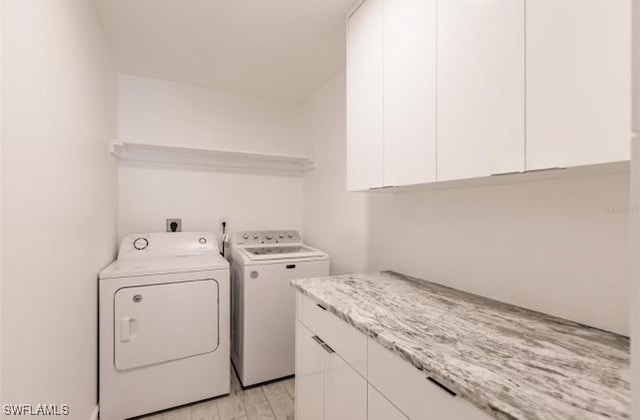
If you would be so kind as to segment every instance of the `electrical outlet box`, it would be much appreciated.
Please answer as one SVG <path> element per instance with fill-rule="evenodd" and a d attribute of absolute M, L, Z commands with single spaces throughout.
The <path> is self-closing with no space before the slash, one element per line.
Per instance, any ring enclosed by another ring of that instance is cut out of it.
<path fill-rule="evenodd" d="M 182 225 L 181 218 L 168 218 L 170 219 L 166 219 L 166 231 L 169 232 L 181 232 L 182 230 Z"/>

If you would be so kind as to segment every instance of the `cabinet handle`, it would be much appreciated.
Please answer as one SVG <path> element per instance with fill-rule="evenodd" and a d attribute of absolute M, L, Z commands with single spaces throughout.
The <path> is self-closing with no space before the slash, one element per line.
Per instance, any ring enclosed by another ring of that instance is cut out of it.
<path fill-rule="evenodd" d="M 492 177 L 522 174 L 526 174 L 533 173 L 550 171 L 563 170 L 567 169 L 564 167 L 551 167 L 549 168 L 545 168 L 528 170 L 520 171 L 513 171 L 496 173 L 492 173 L 491 175 Z"/>
<path fill-rule="evenodd" d="M 509 172 L 492 173 L 491 175 L 492 177 L 497 176 L 504 176 L 511 175 L 522 174 L 525 172 L 519 171 L 507 171 Z"/>
<path fill-rule="evenodd" d="M 525 173 L 532 173 L 550 171 L 562 170 L 566 170 L 566 168 L 565 167 L 551 167 L 547 168 L 535 169 L 525 171 Z"/>
<path fill-rule="evenodd" d="M 315 336 L 312 336 L 312 339 L 318 343 L 323 349 L 329 353 L 334 353 L 335 351 L 319 337 L 317 335 L 313 335 Z"/>
<path fill-rule="evenodd" d="M 335 352 L 330 346 L 325 343 L 323 343 L 322 346 L 322 348 L 330 354 Z"/>
<path fill-rule="evenodd" d="M 326 311 L 326 307 L 322 306 L 321 304 L 317 304 L 318 307 L 325 311 Z"/>
<path fill-rule="evenodd" d="M 371 191 L 383 190 L 388 189 L 398 188 L 398 186 L 390 185 L 386 185 L 388 186 L 374 187 L 369 187 L 368 189 Z"/>
<path fill-rule="evenodd" d="M 427 377 L 428 380 L 448 393 L 452 396 L 456 398 L 457 394 L 442 384 L 432 377 Z"/>

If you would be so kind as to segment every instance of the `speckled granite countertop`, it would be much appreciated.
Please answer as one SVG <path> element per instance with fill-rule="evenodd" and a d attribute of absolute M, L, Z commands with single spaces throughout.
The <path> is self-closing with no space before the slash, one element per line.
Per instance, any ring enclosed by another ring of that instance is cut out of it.
<path fill-rule="evenodd" d="M 498 419 L 576 419 L 624 419 L 630 417 L 630 399 L 629 338 L 421 280 L 391 272 L 368 273 L 293 280 L 292 286 L 420 369 L 441 379 L 457 393 Z"/>

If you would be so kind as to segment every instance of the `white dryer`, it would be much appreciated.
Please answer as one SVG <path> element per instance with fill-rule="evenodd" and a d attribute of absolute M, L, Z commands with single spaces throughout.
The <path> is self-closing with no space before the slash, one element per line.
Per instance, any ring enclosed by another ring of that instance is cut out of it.
<path fill-rule="evenodd" d="M 230 316 L 229 263 L 219 254 L 216 237 L 210 233 L 154 233 L 126 236 L 122 242 L 117 260 L 99 274 L 99 384 L 100 418 L 104 420 L 119 420 L 229 393 L 230 381 L 229 349 L 230 343 Z"/>
<path fill-rule="evenodd" d="M 232 345 L 231 358 L 243 386 L 249 386 L 295 374 L 295 291 L 290 285 L 291 279 L 325 276 L 329 275 L 330 260 L 326 253 L 303 244 L 299 233 L 295 231 L 253 231 L 235 233 L 232 242 Z"/>

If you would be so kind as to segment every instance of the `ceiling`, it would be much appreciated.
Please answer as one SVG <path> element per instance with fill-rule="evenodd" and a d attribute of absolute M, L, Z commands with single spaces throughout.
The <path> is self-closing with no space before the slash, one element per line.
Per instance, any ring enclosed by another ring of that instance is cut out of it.
<path fill-rule="evenodd" d="M 189 83 L 212 88 L 229 90 L 262 97 L 294 101 L 302 100 L 344 67 L 345 45 L 345 16 L 356 0 L 94 0 L 119 72 L 134 75 Z"/>

